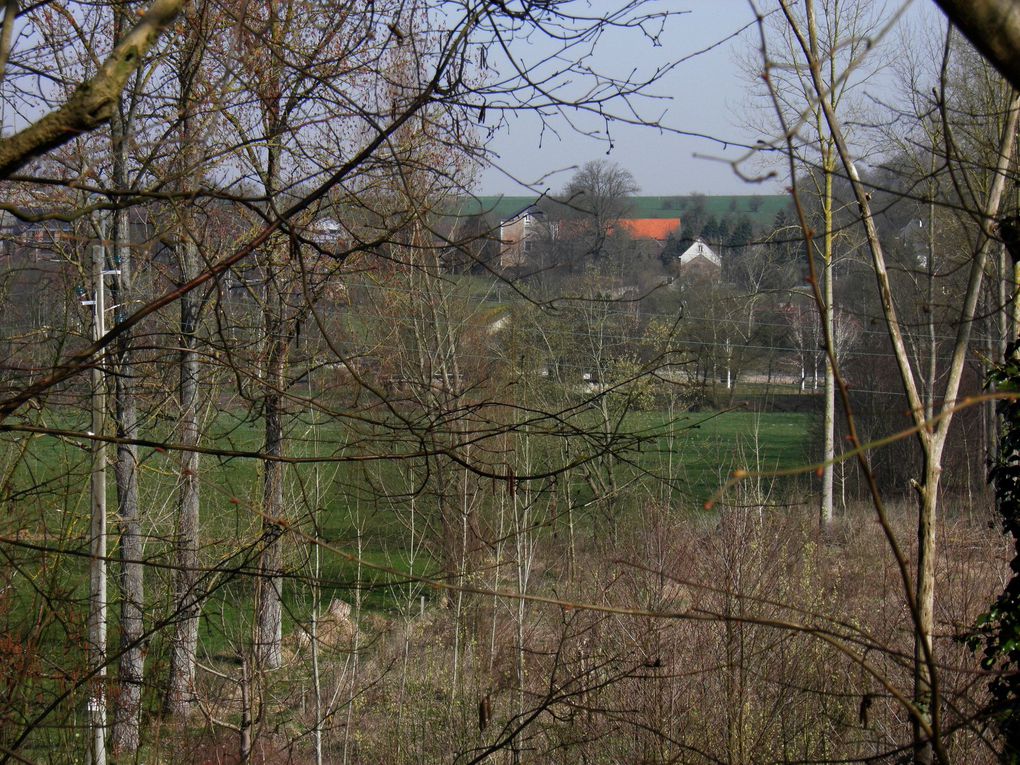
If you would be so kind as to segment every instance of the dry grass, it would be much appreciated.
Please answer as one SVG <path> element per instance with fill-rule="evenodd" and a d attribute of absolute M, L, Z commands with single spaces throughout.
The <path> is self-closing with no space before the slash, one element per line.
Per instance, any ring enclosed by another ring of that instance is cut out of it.
<path fill-rule="evenodd" d="M 325 762 L 498 762 L 603 763 L 855 761 L 896 761 L 910 746 L 910 716 L 901 699 L 911 697 L 913 631 L 902 582 L 881 530 L 866 508 L 851 512 L 823 539 L 806 512 L 765 508 L 747 501 L 721 510 L 715 526 L 694 524 L 649 506 L 642 523 L 613 539 L 581 550 L 575 575 L 568 577 L 561 549 L 552 539 L 538 545 L 530 593 L 605 607 L 597 611 L 527 602 L 522 613 L 516 600 L 471 594 L 460 610 L 435 607 L 393 619 L 363 618 L 339 639 L 325 632 L 322 654 L 322 693 L 336 701 L 323 725 Z M 995 752 L 978 718 L 986 680 L 960 639 L 1004 583 L 1008 546 L 988 518 L 951 513 L 940 525 L 936 649 L 940 669 L 944 745 L 955 762 L 994 763 Z M 273 753 L 265 762 L 311 762 L 314 713 L 306 646 L 284 674 L 266 675 L 259 741 Z M 910 556 L 912 506 L 894 508 L 895 533 Z M 502 586 L 512 579 L 515 560 L 500 560 Z M 497 568 L 495 559 L 476 583 L 491 586 Z M 479 731 L 479 704 L 488 698 L 486 729 Z"/>

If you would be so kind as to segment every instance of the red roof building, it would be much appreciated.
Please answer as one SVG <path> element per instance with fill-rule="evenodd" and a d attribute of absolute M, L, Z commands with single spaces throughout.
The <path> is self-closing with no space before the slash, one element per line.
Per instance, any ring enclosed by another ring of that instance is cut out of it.
<path fill-rule="evenodd" d="M 644 239 L 665 242 L 671 234 L 679 234 L 681 223 L 680 218 L 672 218 L 668 219 L 622 219 L 617 222 L 633 239 Z"/>

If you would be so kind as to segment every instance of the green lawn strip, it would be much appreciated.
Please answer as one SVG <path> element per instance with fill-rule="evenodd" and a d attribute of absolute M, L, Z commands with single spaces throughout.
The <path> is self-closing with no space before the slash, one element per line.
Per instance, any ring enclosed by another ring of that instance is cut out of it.
<path fill-rule="evenodd" d="M 807 450 L 808 435 L 814 415 L 801 413 L 758 413 L 743 411 L 716 413 L 694 413 L 682 415 L 673 424 L 674 474 L 679 475 L 688 495 L 699 506 L 714 495 L 736 468 L 767 472 L 791 468 L 807 464 L 809 457 Z M 659 435 L 653 449 L 642 450 L 637 463 L 661 475 L 670 449 L 670 439 L 665 435 Z M 664 428 L 664 418 L 659 413 L 631 414 L 631 422 L 647 429 Z"/>

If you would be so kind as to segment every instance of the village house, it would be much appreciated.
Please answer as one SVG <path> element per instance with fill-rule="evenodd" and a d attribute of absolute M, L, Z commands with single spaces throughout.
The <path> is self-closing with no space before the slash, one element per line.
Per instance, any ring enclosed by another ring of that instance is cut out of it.
<path fill-rule="evenodd" d="M 532 203 L 500 222 L 500 264 L 502 268 L 516 268 L 527 264 L 539 241 L 557 239 L 562 241 L 581 236 L 590 228 L 591 223 L 583 219 L 564 221 L 558 224 L 548 221 L 546 214 Z M 654 219 L 637 219 L 621 219 L 611 226 L 607 233 L 614 233 L 614 229 L 626 234 L 643 247 L 653 250 L 653 255 L 662 251 L 670 237 L 678 235 L 681 228 L 680 218 Z"/>
<path fill-rule="evenodd" d="M 500 222 L 500 266 L 505 269 L 521 267 L 526 263 L 537 242 L 552 235 L 552 231 L 544 212 L 534 204 L 530 204 Z"/>
<path fill-rule="evenodd" d="M 717 280 L 721 274 L 722 264 L 720 257 L 703 241 L 699 238 L 692 243 L 678 258 L 680 271 L 685 277 L 709 280 Z"/>
<path fill-rule="evenodd" d="M 678 236 L 681 228 L 681 222 L 679 218 L 664 218 L 662 219 L 621 219 L 618 223 L 619 227 L 628 234 L 633 240 L 644 242 L 657 247 L 661 251 L 665 246 L 670 236 Z"/>

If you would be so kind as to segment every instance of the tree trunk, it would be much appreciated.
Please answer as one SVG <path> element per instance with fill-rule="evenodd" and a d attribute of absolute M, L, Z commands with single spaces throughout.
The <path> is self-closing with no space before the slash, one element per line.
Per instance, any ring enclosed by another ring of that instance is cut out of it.
<path fill-rule="evenodd" d="M 283 463 L 276 459 L 283 456 L 284 444 L 283 422 L 284 372 L 288 347 L 284 267 L 278 261 L 278 249 L 270 246 L 262 274 L 264 281 L 262 325 L 263 323 L 265 359 L 263 368 L 265 444 L 262 515 L 262 550 L 259 560 L 259 575 L 256 581 L 254 653 L 257 671 L 278 668 L 282 662 L 282 553 L 280 537 L 283 531 L 280 521 L 284 517 Z M 274 201 L 280 184 L 282 139 L 286 126 L 281 120 L 282 62 L 279 58 L 273 62 L 269 73 L 270 91 L 263 94 L 266 149 L 266 164 L 263 179 L 267 199 Z M 276 45 L 283 26 L 275 8 L 270 13 L 267 29 L 268 39 Z M 299 268 L 298 258 L 292 258 L 291 265 Z M 296 247 L 293 239 L 289 246 Z"/>
<path fill-rule="evenodd" d="M 1020 89 L 1020 13 L 1014 0 L 935 0 L 956 27 L 960 29 L 981 53 L 1015 88 Z"/>
<path fill-rule="evenodd" d="M 914 649 L 914 701 L 922 719 L 913 719 L 914 761 L 920 765 L 930 765 L 933 760 L 932 743 L 924 731 L 922 721 L 930 727 L 934 735 L 938 735 L 938 709 L 934 704 L 938 697 L 932 684 L 937 680 L 932 672 L 929 657 L 934 657 L 932 639 L 934 628 L 935 540 L 935 526 L 941 471 L 941 444 L 929 442 L 924 461 L 924 484 L 917 487 L 919 497 L 917 574 L 916 595 L 918 618 Z"/>
<path fill-rule="evenodd" d="M 134 753 L 138 748 L 144 656 L 142 643 L 144 594 L 143 541 L 141 531 L 137 472 L 138 458 L 135 444 L 118 444 L 115 471 L 118 505 L 120 576 L 120 638 L 119 683 L 112 736 L 112 750 L 116 753 Z M 115 410 L 117 434 L 120 438 L 134 439 L 138 438 L 137 411 L 131 355 L 132 331 L 125 331 L 118 339 L 116 350 Z M 113 264 L 121 273 L 115 276 L 116 288 L 113 295 L 115 318 L 122 314 L 132 292 L 130 238 L 126 209 L 117 209 L 112 215 Z M 126 124 L 116 109 L 111 125 L 113 148 L 113 186 L 118 189 L 127 189 Z"/>
<path fill-rule="evenodd" d="M 164 711 L 173 718 L 184 718 L 189 713 L 194 696 L 195 662 L 201 604 L 198 588 L 198 558 L 200 527 L 200 455 L 193 451 L 182 451 L 181 460 L 173 581 L 173 608 L 175 623 L 171 646 L 169 679 Z M 180 439 L 184 447 L 197 445 L 199 441 L 199 365 L 196 333 L 200 300 L 195 292 L 189 292 L 179 300 L 181 350 L 179 356 Z M 182 281 L 188 281 L 197 273 L 200 265 L 196 246 L 192 240 L 181 242 Z"/>
<path fill-rule="evenodd" d="M 189 714 L 194 700 L 195 666 L 202 595 L 198 590 L 198 575 L 200 539 L 200 454 L 186 449 L 199 444 L 199 364 L 197 331 L 202 301 L 196 291 L 188 291 L 179 300 L 179 336 L 180 350 L 178 358 L 179 439 L 182 446 L 175 539 L 172 608 L 175 619 L 170 648 L 170 665 L 164 712 L 170 717 L 182 720 Z M 188 20 L 189 35 L 184 44 L 184 53 L 179 74 L 180 142 L 178 184 L 183 190 L 201 177 L 196 111 L 193 87 L 200 74 L 203 45 L 200 14 L 192 14 L 193 8 L 188 13 L 196 16 Z M 189 201 L 184 201 L 177 223 L 177 250 L 180 281 L 185 283 L 198 276 L 202 267 Z"/>
<path fill-rule="evenodd" d="M 1009 286 L 1010 291 L 1013 296 L 1012 309 L 1010 325 L 1010 341 L 1020 338 L 1020 292 L 1017 288 L 1020 283 L 1020 262 L 1013 265 L 1011 273 L 1011 282 Z"/>
<path fill-rule="evenodd" d="M 834 154 L 830 140 L 823 150 L 824 186 L 822 204 L 824 221 L 823 260 L 823 301 L 822 320 L 825 326 L 824 335 L 831 345 L 824 361 L 823 462 L 822 488 L 820 506 L 820 525 L 823 530 L 829 529 L 833 520 L 835 434 L 835 371 L 833 363 L 838 350 L 834 333 L 833 244 L 833 184 Z M 821 134 L 821 125 L 819 121 L 819 133 Z"/>
<path fill-rule="evenodd" d="M 286 347 L 283 336 L 283 321 L 281 315 L 267 315 L 265 323 L 269 351 L 265 381 L 266 391 L 264 402 L 265 432 L 265 453 L 269 458 L 264 461 L 263 514 L 262 521 L 263 547 L 259 564 L 259 577 L 256 584 L 256 625 L 255 656 L 261 669 L 279 668 L 282 660 L 282 553 L 280 537 L 282 530 L 280 522 L 284 514 L 283 485 L 283 463 L 272 457 L 283 457 L 283 423 L 282 400 L 284 359 Z M 279 312 L 283 311 L 283 301 L 277 298 L 271 301 Z"/>

